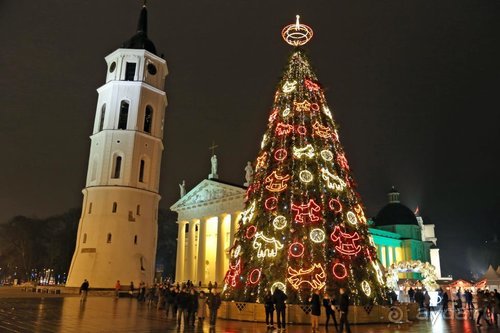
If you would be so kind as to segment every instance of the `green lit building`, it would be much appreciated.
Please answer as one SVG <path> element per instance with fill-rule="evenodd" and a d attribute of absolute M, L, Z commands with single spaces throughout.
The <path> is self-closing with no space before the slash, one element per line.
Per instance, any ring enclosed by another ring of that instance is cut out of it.
<path fill-rule="evenodd" d="M 375 217 L 368 222 L 371 224 L 370 230 L 375 244 L 377 248 L 378 256 L 382 264 L 387 267 L 396 262 L 418 260 L 431 263 L 435 267 L 437 276 L 441 278 L 439 250 L 437 247 L 437 240 L 433 224 L 424 224 L 423 220 L 419 215 L 414 213 L 406 206 L 400 203 L 399 197 L 400 193 L 393 187 L 388 194 L 389 203 L 381 209 Z M 408 274 L 404 277 L 411 278 L 419 278 L 420 276 L 416 274 Z"/>

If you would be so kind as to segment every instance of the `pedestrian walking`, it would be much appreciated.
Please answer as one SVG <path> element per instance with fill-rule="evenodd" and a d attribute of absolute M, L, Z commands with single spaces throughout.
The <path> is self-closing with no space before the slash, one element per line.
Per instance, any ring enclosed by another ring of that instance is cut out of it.
<path fill-rule="evenodd" d="M 424 298 L 423 302 L 424 308 L 425 308 L 427 313 L 427 317 L 430 318 L 430 309 L 431 311 L 430 304 L 430 296 L 427 291 L 426 289 L 424 293 Z"/>
<path fill-rule="evenodd" d="M 320 329 L 319 328 L 319 319 L 321 315 L 321 303 L 319 293 L 319 289 L 315 289 L 312 295 L 309 299 L 309 301 L 311 305 L 311 323 L 312 331 L 315 332 Z"/>
<path fill-rule="evenodd" d="M 412 302 L 412 304 L 415 300 L 415 291 L 411 286 L 409 290 L 408 289 L 408 294 L 410 302 Z"/>
<path fill-rule="evenodd" d="M 86 278 L 84 281 L 81 285 L 80 289 L 79 290 L 81 296 L 80 301 L 80 302 L 84 302 L 88 299 L 87 298 L 89 287 L 89 283 Z"/>
<path fill-rule="evenodd" d="M 118 279 L 115 285 L 115 298 L 117 299 L 119 298 L 119 294 L 121 289 L 120 279 L 119 281 Z"/>
<path fill-rule="evenodd" d="M 187 323 L 192 326 L 194 326 L 196 314 L 198 310 L 198 304 L 199 306 L 198 300 L 198 296 L 194 288 L 193 287 L 190 291 L 188 298 L 188 305 L 187 309 L 188 313 L 188 319 Z"/>
<path fill-rule="evenodd" d="M 175 290 L 175 287 L 172 286 L 170 289 L 166 290 L 165 295 L 165 306 L 166 316 L 168 319 L 170 311 L 172 312 L 172 317 L 176 319 L 176 310 L 174 307 L 175 302 L 177 294 Z"/>
<path fill-rule="evenodd" d="M 274 316 L 274 308 L 273 297 L 271 292 L 268 288 L 265 291 L 264 299 L 265 315 L 267 328 L 271 328 L 270 329 L 274 328 L 273 318 Z"/>
<path fill-rule="evenodd" d="M 198 310 L 197 314 L 198 318 L 198 323 L 200 324 L 203 322 L 206 315 L 207 302 L 207 298 L 205 293 L 204 291 L 200 291 L 199 293 L 198 300 Z"/>
<path fill-rule="evenodd" d="M 485 320 L 488 326 L 492 325 L 489 323 L 487 316 L 485 316 L 485 312 L 487 311 L 487 296 L 482 290 L 478 290 L 477 295 L 477 300 L 478 316 L 476 321 L 476 325 L 478 326 L 482 326 L 481 323 L 481 319 Z"/>
<path fill-rule="evenodd" d="M 339 301 L 340 317 L 340 328 L 339 333 L 343 333 L 344 325 L 345 325 L 347 333 L 350 333 L 350 326 L 348 320 L 349 301 L 349 297 L 345 289 L 346 288 L 340 288 L 340 297 Z"/>
<path fill-rule="evenodd" d="M 182 319 L 184 323 L 184 327 L 187 327 L 188 325 L 187 321 L 188 317 L 188 308 L 189 296 L 187 292 L 185 287 L 183 287 L 180 292 L 176 295 L 177 313 L 177 327 L 180 327 L 181 323 L 181 319 Z"/>
<path fill-rule="evenodd" d="M 219 292 L 218 294 L 216 289 L 211 289 L 211 292 L 208 296 L 207 304 L 208 304 L 210 320 L 210 327 L 215 327 L 217 316 L 217 312 L 222 302 L 221 299 Z"/>
<path fill-rule="evenodd" d="M 277 317 L 277 325 L 279 330 L 285 330 L 286 328 L 286 305 L 285 303 L 288 297 L 287 296 L 281 289 L 277 287 L 274 292 L 273 295 L 273 302 L 275 305 Z"/>
<path fill-rule="evenodd" d="M 330 297 L 327 293 L 325 293 L 323 299 L 323 305 L 325 309 L 326 317 L 325 328 L 328 329 L 330 319 L 332 317 L 336 332 L 337 330 L 338 332 L 338 324 L 336 319 L 335 310 L 335 299 Z"/>
<path fill-rule="evenodd" d="M 212 291 L 213 286 L 211 281 L 209 281 L 207 288 L 210 295 L 211 293 L 211 289 Z"/>

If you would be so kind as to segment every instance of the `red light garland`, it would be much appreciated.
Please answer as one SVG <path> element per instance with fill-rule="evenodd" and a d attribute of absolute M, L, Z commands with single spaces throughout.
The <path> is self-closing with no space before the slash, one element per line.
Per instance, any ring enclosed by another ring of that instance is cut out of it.
<path fill-rule="evenodd" d="M 346 278 L 347 276 L 347 270 L 344 264 L 340 263 L 335 263 L 332 270 L 333 274 L 336 278 L 340 280 Z"/>
<path fill-rule="evenodd" d="M 297 258 L 297 257 L 301 257 L 304 253 L 304 246 L 302 243 L 298 242 L 295 242 L 290 245 L 289 250 L 288 252 L 290 256 Z"/>
<path fill-rule="evenodd" d="M 274 121 L 276 118 L 278 114 L 278 109 L 274 109 L 272 113 L 270 115 L 268 120 L 270 121 L 268 122 L 274 122 Z"/>
<path fill-rule="evenodd" d="M 336 213 L 340 213 L 342 210 L 342 205 L 338 199 L 332 199 L 329 201 L 329 205 L 330 209 Z"/>
<path fill-rule="evenodd" d="M 293 125 L 291 125 L 279 122 L 277 126 L 275 131 L 277 136 L 280 136 L 287 135 L 293 132 L 294 128 Z"/>
<path fill-rule="evenodd" d="M 257 231 L 257 227 L 253 225 L 252 225 L 247 228 L 245 235 L 247 239 L 250 239 L 254 237 Z"/>
<path fill-rule="evenodd" d="M 319 205 L 313 200 L 315 199 L 310 199 L 308 203 L 306 204 L 297 205 L 292 203 L 291 208 L 295 213 L 294 220 L 295 222 L 299 223 L 314 222 L 319 221 L 321 215 L 320 213 L 321 209 Z"/>
<path fill-rule="evenodd" d="M 258 283 L 261 277 L 261 269 L 255 269 L 250 272 L 248 280 L 249 283 L 254 285 Z"/>
<path fill-rule="evenodd" d="M 238 277 L 241 273 L 241 259 L 238 259 L 238 260 L 234 266 L 230 264 L 224 280 L 225 280 L 226 284 L 230 285 L 234 288 L 237 284 L 237 279 Z"/>
<path fill-rule="evenodd" d="M 339 153 L 337 157 L 337 160 L 340 165 L 345 169 L 348 170 L 350 169 L 346 158 L 344 153 Z"/>
<path fill-rule="evenodd" d="M 280 148 L 275 151 L 274 156 L 275 159 L 280 162 L 284 161 L 286 159 L 287 155 L 288 154 L 286 149 Z"/>
<path fill-rule="evenodd" d="M 265 207 L 266 209 L 271 211 L 276 209 L 277 208 L 278 200 L 276 197 L 269 197 L 265 202 Z"/>
<path fill-rule="evenodd" d="M 350 256 L 357 255 L 361 250 L 361 246 L 355 242 L 361 238 L 357 232 L 351 234 L 342 232 L 337 225 L 331 235 L 331 240 L 336 244 L 335 249 L 339 252 L 344 255 Z"/>
<path fill-rule="evenodd" d="M 294 104 L 295 110 L 301 112 L 299 111 L 305 112 L 310 111 L 311 105 L 311 103 L 307 100 L 302 101 L 304 102 L 294 102 Z"/>
<path fill-rule="evenodd" d="M 306 78 L 304 82 L 306 87 L 309 91 L 316 91 L 320 90 L 320 86 L 316 83 Z"/>
<path fill-rule="evenodd" d="M 322 125 L 317 121 L 313 124 L 314 134 L 316 135 L 323 138 L 330 138 L 332 135 L 331 129 L 328 127 Z"/>
<path fill-rule="evenodd" d="M 267 152 L 264 152 L 262 155 L 257 158 L 256 166 L 256 170 L 260 169 L 265 167 L 267 156 Z"/>
<path fill-rule="evenodd" d="M 301 125 L 299 125 L 298 127 L 297 125 L 296 132 L 301 135 L 305 135 L 307 134 L 307 130 L 305 126 Z"/>

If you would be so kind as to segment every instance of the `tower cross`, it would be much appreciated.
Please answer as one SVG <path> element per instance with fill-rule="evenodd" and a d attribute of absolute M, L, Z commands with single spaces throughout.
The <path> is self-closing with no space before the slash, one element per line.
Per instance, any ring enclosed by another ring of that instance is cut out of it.
<path fill-rule="evenodd" d="M 219 146 L 215 144 L 215 141 L 213 141 L 212 144 L 212 146 L 208 147 L 210 151 L 211 149 L 212 153 L 212 156 L 215 155 L 215 149 Z"/>

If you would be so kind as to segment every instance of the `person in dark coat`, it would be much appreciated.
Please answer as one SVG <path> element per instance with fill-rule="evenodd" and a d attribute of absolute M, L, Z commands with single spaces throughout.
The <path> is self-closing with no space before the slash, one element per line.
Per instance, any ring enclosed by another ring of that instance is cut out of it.
<path fill-rule="evenodd" d="M 326 317 L 325 327 L 328 328 L 330 318 L 332 318 L 336 331 L 338 330 L 338 325 L 335 314 L 335 299 L 329 297 L 329 296 L 326 292 L 323 298 L 323 305 L 325 309 Z"/>
<path fill-rule="evenodd" d="M 177 294 L 174 287 L 172 286 L 171 288 L 166 290 L 165 293 L 165 308 L 167 319 L 171 310 L 172 311 L 172 315 L 175 319 L 176 315 L 176 309 L 174 309 L 175 300 Z"/>
<path fill-rule="evenodd" d="M 211 289 L 211 291 L 209 295 L 208 296 L 207 302 L 209 310 L 210 322 L 210 327 L 215 327 L 217 316 L 217 312 L 222 302 L 221 299 L 220 294 L 216 292 L 218 291 L 215 289 Z"/>
<path fill-rule="evenodd" d="M 270 290 L 266 289 L 264 300 L 265 311 L 266 319 L 266 324 L 268 328 L 274 328 L 273 318 L 274 308 L 273 297 Z"/>
<path fill-rule="evenodd" d="M 415 291 L 411 286 L 410 289 L 408 291 L 408 297 L 409 295 L 410 302 L 414 302 L 415 300 Z"/>
<path fill-rule="evenodd" d="M 177 309 L 177 324 L 179 328 L 181 324 L 181 320 L 183 317 L 184 325 L 186 328 L 188 325 L 187 321 L 188 317 L 188 309 L 189 295 L 186 291 L 186 287 L 183 287 L 176 297 Z"/>
<path fill-rule="evenodd" d="M 350 326 L 348 320 L 349 301 L 349 297 L 345 289 L 346 288 L 340 288 L 340 297 L 339 301 L 340 317 L 340 328 L 339 333 L 343 333 L 344 325 L 345 325 L 347 333 L 350 333 Z"/>
<path fill-rule="evenodd" d="M 84 282 L 82 283 L 80 288 L 79 291 L 81 295 L 80 302 L 86 302 L 89 288 L 89 283 L 87 279 L 84 279 Z"/>
<path fill-rule="evenodd" d="M 194 289 L 193 287 L 190 292 L 188 298 L 188 305 L 187 309 L 188 313 L 188 319 L 187 323 L 191 325 L 192 326 L 194 326 L 195 318 L 195 314 L 197 313 L 198 309 L 198 295 Z"/>
<path fill-rule="evenodd" d="M 312 295 L 309 299 L 310 305 L 311 303 L 311 321 L 312 331 L 315 332 L 317 331 L 315 330 L 319 330 L 319 319 L 321 315 L 321 302 L 318 289 L 315 289 Z"/>
<path fill-rule="evenodd" d="M 417 289 L 414 296 L 415 301 L 418 305 L 420 310 L 424 308 L 424 295 L 421 289 Z"/>
<path fill-rule="evenodd" d="M 445 314 L 448 310 L 449 297 L 447 292 L 443 290 L 441 298 L 442 297 L 441 301 L 442 309 L 442 310 Z"/>
<path fill-rule="evenodd" d="M 277 288 L 276 288 L 273 294 L 273 302 L 275 305 L 276 310 L 277 314 L 277 321 L 278 329 L 285 329 L 286 327 L 286 305 L 285 303 L 288 297 L 287 296 L 281 289 Z"/>

